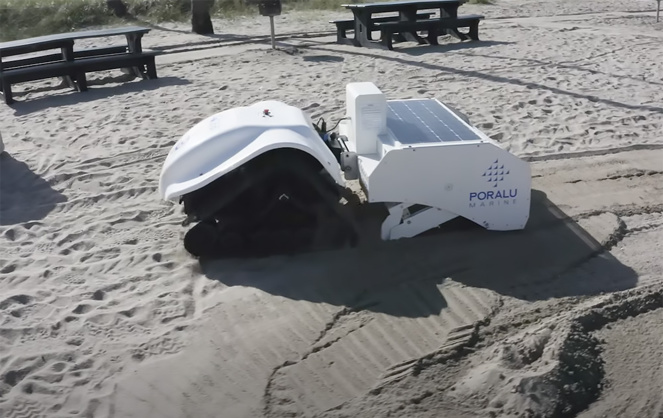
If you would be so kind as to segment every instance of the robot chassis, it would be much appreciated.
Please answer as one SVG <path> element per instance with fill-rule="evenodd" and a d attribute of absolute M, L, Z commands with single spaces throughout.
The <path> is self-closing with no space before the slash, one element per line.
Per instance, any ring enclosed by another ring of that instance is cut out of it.
<path fill-rule="evenodd" d="M 159 189 L 162 199 L 181 202 L 187 217 L 182 225 L 195 224 L 184 236 L 184 247 L 192 256 L 210 258 L 247 256 L 256 257 L 357 244 L 359 237 L 357 224 L 348 205 L 341 204 L 340 199 L 353 200 L 345 180 L 359 180 L 368 202 L 385 204 L 389 213 L 380 226 L 382 241 L 413 237 L 457 217 L 466 218 L 489 230 L 503 231 L 523 229 L 528 221 L 530 208 L 531 174 L 529 164 L 510 153 L 471 124 L 465 116 L 436 99 L 387 100 L 377 86 L 368 81 L 346 84 L 346 116 L 335 127 L 328 129 L 323 118 L 316 123 L 302 110 L 279 101 L 269 100 L 221 111 L 199 122 L 183 135 L 170 151 L 162 167 Z"/>

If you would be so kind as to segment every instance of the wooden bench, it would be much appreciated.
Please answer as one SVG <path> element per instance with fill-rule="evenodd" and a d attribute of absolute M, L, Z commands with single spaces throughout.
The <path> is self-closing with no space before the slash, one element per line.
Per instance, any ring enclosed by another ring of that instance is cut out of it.
<path fill-rule="evenodd" d="M 56 77 L 68 77 L 74 80 L 77 76 L 74 65 L 74 62 L 64 61 L 50 63 L 16 68 L 3 71 L 0 77 L 1 87 L 6 104 L 11 104 L 14 102 L 11 88 L 12 84 Z"/>
<path fill-rule="evenodd" d="M 354 30 L 355 26 L 354 19 L 346 19 L 344 20 L 335 20 L 328 22 L 335 24 L 337 29 L 337 43 L 343 43 L 347 36 L 346 32 L 349 30 Z M 394 16 L 377 17 L 372 19 L 372 22 L 377 23 L 398 22 L 399 16 L 396 15 Z M 433 13 L 427 12 L 421 12 L 417 14 L 417 19 L 429 19 Z"/>
<path fill-rule="evenodd" d="M 470 39 L 473 40 L 479 40 L 478 33 L 479 22 L 485 18 L 481 15 L 472 14 L 460 16 L 456 18 L 447 17 L 431 19 L 424 19 L 413 21 L 401 21 L 377 23 L 374 26 L 381 31 L 381 44 L 391 50 L 393 49 L 393 36 L 403 31 L 427 31 L 427 40 L 430 45 L 438 45 L 437 37 L 445 33 L 445 29 L 451 30 L 455 36 L 462 40 Z M 469 28 L 468 34 L 463 34 L 457 30 L 463 27 Z"/>
<path fill-rule="evenodd" d="M 85 76 L 87 72 L 98 71 L 118 68 L 144 78 L 156 78 L 156 70 L 154 59 L 156 53 L 142 51 L 142 37 L 152 29 L 136 26 L 123 27 L 60 33 L 4 42 L 0 42 L 0 86 L 7 104 L 13 103 L 11 88 L 12 84 L 29 81 L 33 81 L 55 77 L 63 77 L 68 84 L 79 91 L 84 91 L 88 88 Z M 126 46 L 113 46 L 74 50 L 74 41 L 82 39 L 111 37 L 120 35 L 126 39 Z M 19 59 L 13 57 L 56 49 L 62 52 Z"/>
<path fill-rule="evenodd" d="M 22 59 L 8 60 L 2 63 L 3 71 L 11 69 L 48 63 L 62 61 L 63 57 L 61 53 L 56 53 L 54 54 L 43 55 Z M 121 46 L 101 47 L 88 48 L 74 51 L 74 59 L 88 57 L 109 55 L 127 53 L 127 48 L 126 44 Z"/>
<path fill-rule="evenodd" d="M 124 68 L 137 68 L 139 73 L 135 74 L 140 76 L 144 79 L 156 79 L 157 77 L 155 60 L 156 52 L 150 51 L 144 51 L 139 54 L 127 54 L 112 56 L 82 58 L 74 61 L 77 76 L 76 77 L 79 91 L 87 91 L 87 86 L 86 73 L 91 72 L 101 71 Z"/>
<path fill-rule="evenodd" d="M 138 68 L 141 76 L 145 79 L 152 79 L 157 78 L 155 60 L 156 52 L 146 51 L 139 54 L 121 54 L 101 56 L 82 57 L 73 61 L 64 61 L 19 67 L 3 71 L 1 77 L 2 89 L 6 104 L 10 104 L 14 102 L 11 89 L 12 84 L 58 77 L 69 77 L 76 80 L 76 89 L 81 92 L 87 90 L 86 73 L 113 69 L 128 68 Z"/>

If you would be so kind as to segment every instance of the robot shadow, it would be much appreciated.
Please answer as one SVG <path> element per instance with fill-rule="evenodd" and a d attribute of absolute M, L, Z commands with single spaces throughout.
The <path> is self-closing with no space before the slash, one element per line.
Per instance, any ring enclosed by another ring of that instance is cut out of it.
<path fill-rule="evenodd" d="M 257 260 L 227 260 L 201 261 L 202 272 L 208 277 L 229 286 L 251 286 L 268 293 L 296 300 L 305 300 L 362 310 L 369 310 L 398 316 L 421 317 L 438 314 L 448 305 L 440 289 L 452 282 L 528 301 L 577 296 L 587 296 L 632 288 L 637 282 L 637 272 L 619 262 L 606 248 L 607 242 L 601 243 L 549 200 L 544 192 L 532 190 L 530 217 L 525 230 L 504 232 L 489 231 L 471 222 L 461 219 L 450 222 L 437 229 L 413 238 L 383 242 L 379 238 L 379 226 L 386 212 L 372 205 L 357 206 L 355 211 L 362 227 L 362 239 L 356 248 L 303 254 L 289 257 L 274 257 Z M 424 303 L 411 303 L 412 294 Z"/>

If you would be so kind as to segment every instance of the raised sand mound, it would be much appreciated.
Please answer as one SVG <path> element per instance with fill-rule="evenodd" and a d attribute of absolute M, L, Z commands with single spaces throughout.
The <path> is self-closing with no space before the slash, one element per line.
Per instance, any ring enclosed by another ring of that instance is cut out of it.
<path fill-rule="evenodd" d="M 620 348 L 631 344 L 624 339 L 633 334 L 634 346 L 641 340 L 655 338 L 647 324 L 660 317 L 663 306 L 663 291 L 650 289 L 640 289 L 606 297 L 601 302 L 581 305 L 565 313 L 529 326 L 501 341 L 486 345 L 486 335 L 476 337 L 473 345 L 486 347 L 478 351 L 467 350 L 468 346 L 440 352 L 417 363 L 398 383 L 355 400 L 336 411 L 329 412 L 329 416 L 412 416 L 435 417 L 440 410 L 451 411 L 458 417 L 482 416 L 493 417 L 574 417 L 599 398 L 597 403 L 578 416 L 584 417 L 599 416 L 613 407 L 612 396 L 632 397 L 645 390 L 650 402 L 633 410 L 624 405 L 620 408 L 627 416 L 660 410 L 660 391 L 643 380 L 647 375 L 659 379 L 660 370 L 656 362 L 660 357 L 660 349 L 629 352 Z M 622 327 L 629 325 L 635 327 L 629 332 Z M 620 325 L 610 327 L 615 322 Z"/>

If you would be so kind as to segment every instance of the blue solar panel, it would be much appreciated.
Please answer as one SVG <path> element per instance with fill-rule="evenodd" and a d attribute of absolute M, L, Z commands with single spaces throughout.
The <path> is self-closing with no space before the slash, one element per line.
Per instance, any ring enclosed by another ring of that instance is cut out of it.
<path fill-rule="evenodd" d="M 401 144 L 470 141 L 480 139 L 476 133 L 470 129 L 452 113 L 435 100 L 431 99 L 417 99 L 415 100 L 396 100 L 388 101 L 387 122 L 387 127 Z"/>

